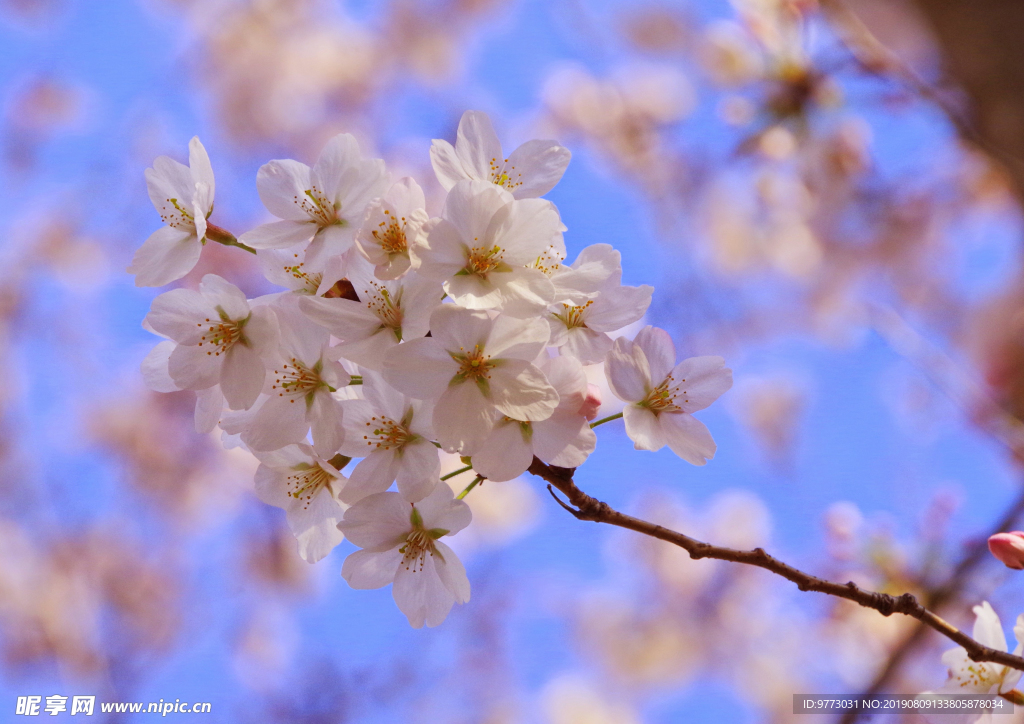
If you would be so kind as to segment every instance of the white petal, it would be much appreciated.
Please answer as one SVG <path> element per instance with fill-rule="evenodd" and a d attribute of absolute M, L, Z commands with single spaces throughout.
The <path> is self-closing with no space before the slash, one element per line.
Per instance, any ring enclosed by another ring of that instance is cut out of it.
<path fill-rule="evenodd" d="M 647 360 L 650 372 L 650 379 L 654 385 L 660 384 L 670 372 L 675 364 L 675 349 L 670 336 L 662 329 L 646 325 L 634 338 L 634 344 L 642 350 Z"/>
<path fill-rule="evenodd" d="M 264 224 L 244 233 L 239 237 L 239 241 L 255 249 L 287 249 L 310 241 L 319 227 L 309 219 L 300 221 L 292 220 L 285 220 Z"/>
<path fill-rule="evenodd" d="M 365 497 L 348 509 L 338 527 L 352 543 L 360 547 L 381 550 L 393 546 L 397 548 L 411 530 L 411 518 L 412 506 L 402 498 L 400 494 L 393 492 L 382 492 Z"/>
<path fill-rule="evenodd" d="M 205 274 L 199 285 L 199 292 L 205 296 L 211 307 L 219 307 L 231 320 L 241 320 L 248 317 L 250 309 L 245 295 L 239 288 L 217 275 L 213 274 Z"/>
<path fill-rule="evenodd" d="M 571 440 L 559 453 L 551 457 L 541 454 L 538 449 L 538 457 L 552 465 L 563 467 L 574 468 L 583 464 L 596 447 L 597 437 L 595 431 L 591 428 L 585 419 L 576 437 Z M 549 421 L 544 421 L 536 425 L 545 425 Z"/>
<path fill-rule="evenodd" d="M 620 399 L 627 402 L 638 402 L 644 398 L 651 389 L 651 375 L 647 360 L 641 348 L 621 336 L 615 342 L 605 361 L 605 372 L 611 390 Z"/>
<path fill-rule="evenodd" d="M 161 156 L 154 160 L 153 167 L 145 171 L 148 195 L 156 210 L 163 216 L 171 198 L 183 207 L 187 209 L 195 188 L 195 180 L 191 171 L 188 167 L 166 156 Z"/>
<path fill-rule="evenodd" d="M 557 391 L 552 387 L 540 369 L 529 363 L 524 364 L 517 360 L 509 360 L 491 371 L 490 383 L 491 397 L 495 407 L 505 415 L 517 420 L 532 421 L 548 419 L 558 404 L 559 398 Z"/>
<path fill-rule="evenodd" d="M 396 547 L 388 550 L 379 552 L 366 550 L 357 551 L 351 554 L 345 559 L 342 569 L 342 575 L 352 588 L 361 590 L 381 588 L 393 582 L 403 556 Z"/>
<path fill-rule="evenodd" d="M 191 232 L 164 226 L 152 234 L 135 253 L 131 266 L 127 268 L 128 273 L 136 275 L 135 284 L 140 287 L 147 286 L 161 286 L 183 277 L 194 268 L 201 254 L 202 247 L 197 237 Z"/>
<path fill-rule="evenodd" d="M 469 178 L 462 166 L 454 147 L 446 141 L 439 139 L 433 139 L 430 151 L 431 163 L 440 184 L 447 192 L 459 181 Z"/>
<path fill-rule="evenodd" d="M 503 315 L 499 315 L 491 324 L 484 346 L 486 353 L 496 358 L 530 361 L 535 360 L 549 340 L 550 325 L 538 319 L 521 319 Z"/>
<path fill-rule="evenodd" d="M 247 410 L 252 406 L 264 386 L 266 370 L 262 359 L 250 346 L 236 342 L 223 356 L 220 378 L 220 385 L 228 405 L 235 410 Z"/>
<path fill-rule="evenodd" d="M 460 241 L 468 247 L 476 246 L 474 240 L 485 241 L 488 237 L 488 233 L 495 215 L 515 202 L 512 196 L 493 184 L 483 181 L 472 180 L 459 182 L 449 191 L 441 216 L 454 227 Z M 432 249 L 434 242 L 429 242 Z"/>
<path fill-rule="evenodd" d="M 713 458 L 716 451 L 716 445 L 707 427 L 701 422 L 685 412 L 679 413 L 662 413 L 658 418 L 666 444 L 681 458 L 695 465 L 703 465 L 709 460 Z"/>
<path fill-rule="evenodd" d="M 454 596 L 456 603 L 463 604 L 470 600 L 470 584 L 463 565 L 455 553 L 444 542 L 438 541 L 434 544 L 444 561 L 435 561 L 435 565 L 438 575 L 442 582 Z"/>
<path fill-rule="evenodd" d="M 419 629 L 425 624 L 429 627 L 434 627 L 443 622 L 455 601 L 455 596 L 444 583 L 437 572 L 437 554 L 427 554 L 423 560 L 421 568 L 418 561 L 398 566 L 393 587 L 393 597 L 400 610 L 406 615 L 411 626 Z"/>
<path fill-rule="evenodd" d="M 304 164 L 290 159 L 271 161 L 260 168 L 257 175 L 257 190 L 263 204 L 271 213 L 280 218 L 296 221 L 306 221 L 311 217 L 302 206 L 310 200 L 306 194 L 306 190 L 310 189 L 310 168 Z"/>
<path fill-rule="evenodd" d="M 393 450 L 372 451 L 361 461 L 357 464 L 349 478 L 348 482 L 341 493 L 341 499 L 347 503 L 354 503 L 370 495 L 386 491 L 394 481 L 399 468 L 399 463 Z"/>
<path fill-rule="evenodd" d="M 502 256 L 507 263 L 514 265 L 531 263 L 550 246 L 554 246 L 563 255 L 565 250 L 562 234 L 563 225 L 556 207 L 551 202 L 541 199 L 526 199 L 511 202 L 507 214 L 494 218 L 501 221 L 491 229 L 491 241 L 505 250 Z"/>
<path fill-rule="evenodd" d="M 206 389 L 197 391 L 196 407 L 194 417 L 194 421 L 196 432 L 202 434 L 207 434 L 213 431 L 220 421 L 224 410 L 225 400 L 218 384 Z"/>
<path fill-rule="evenodd" d="M 605 334 L 585 327 L 577 327 L 566 331 L 564 344 L 559 347 L 560 354 L 569 355 L 577 359 L 583 364 L 595 364 L 603 362 L 606 358 L 613 345 L 612 339 Z"/>
<path fill-rule="evenodd" d="M 612 332 L 640 320 L 648 310 L 654 288 L 646 284 L 638 287 L 615 287 L 600 293 L 591 308 L 587 310 L 586 323 L 589 328 L 602 332 Z"/>
<path fill-rule="evenodd" d="M 335 136 L 328 140 L 312 169 L 313 173 L 322 185 L 321 189 L 327 198 L 333 200 L 338 196 L 339 186 L 343 177 L 357 168 L 362 158 L 357 140 L 351 134 L 343 133 Z"/>
<path fill-rule="evenodd" d="M 460 451 L 464 454 L 471 454 L 487 436 L 493 424 L 493 415 L 494 405 L 484 397 L 475 383 L 468 381 L 448 386 L 438 400 L 433 413 L 433 424 L 439 442 L 446 451 Z"/>
<path fill-rule="evenodd" d="M 155 332 L 180 343 L 191 344 L 197 343 L 204 332 L 203 323 L 216 316 L 216 312 L 202 295 L 191 289 L 175 289 L 159 295 L 153 300 L 150 311 L 145 318 L 145 324 Z"/>
<path fill-rule="evenodd" d="M 309 563 L 314 563 L 325 557 L 344 537 L 337 527 L 337 523 L 343 517 L 343 510 L 328 489 L 321 488 L 311 501 L 295 500 L 287 510 L 287 517 L 289 525 L 298 542 L 300 556 Z"/>
<path fill-rule="evenodd" d="M 675 403 L 689 414 L 706 408 L 732 386 L 732 370 L 724 368 L 724 359 L 716 356 L 704 356 L 685 359 L 672 370 L 673 384 L 679 391 L 675 396 Z"/>
<path fill-rule="evenodd" d="M 634 405 L 627 405 L 623 412 L 626 431 L 629 438 L 634 441 L 634 449 L 655 451 L 660 450 L 666 443 L 666 437 L 663 433 L 658 417 L 647 409 L 638 407 Z"/>
<path fill-rule="evenodd" d="M 973 638 L 982 644 L 1001 651 L 1007 651 L 1007 644 L 1000 620 L 989 602 L 985 601 L 972 609 L 977 616 L 973 630 Z"/>
<path fill-rule="evenodd" d="M 156 345 L 147 355 L 141 365 L 142 376 L 147 386 L 154 391 L 167 393 L 182 389 L 175 384 L 168 371 L 168 360 L 176 345 L 172 340 L 165 340 Z"/>
<path fill-rule="evenodd" d="M 300 309 L 311 319 L 327 329 L 342 341 L 350 342 L 365 339 L 378 331 L 381 326 L 381 319 L 366 307 L 365 303 L 346 299 L 336 298 L 304 297 L 299 300 Z"/>
<path fill-rule="evenodd" d="M 189 146 L 189 166 L 192 179 L 194 184 L 201 183 L 206 186 L 211 207 L 214 197 L 215 183 L 213 171 L 206 149 L 197 137 L 192 137 Z M 204 208 L 204 215 L 210 211 L 210 205 Z"/>
<path fill-rule="evenodd" d="M 544 273 L 536 269 L 521 267 L 515 267 L 505 274 L 492 274 L 498 283 L 499 307 L 505 313 L 513 316 L 524 317 L 539 315 L 554 300 L 554 286 Z"/>
<path fill-rule="evenodd" d="M 500 143 L 489 118 L 485 112 L 468 110 L 463 114 L 458 129 L 455 150 L 464 170 L 471 178 L 490 181 L 492 166 L 501 166 L 504 160 Z"/>
<path fill-rule="evenodd" d="M 532 140 L 523 144 L 513 151 L 508 160 L 508 165 L 521 175 L 514 177 L 522 184 L 514 189 L 513 193 L 517 199 L 543 196 L 555 186 L 563 175 L 572 156 L 568 149 L 551 140 Z"/>
<path fill-rule="evenodd" d="M 174 382 L 179 388 L 196 390 L 208 388 L 220 382 L 220 371 L 222 358 L 208 352 L 206 347 L 179 345 L 172 352 L 168 359 L 168 372 Z"/>
<path fill-rule="evenodd" d="M 588 295 L 596 293 L 608 288 L 619 286 L 621 278 L 621 254 L 609 244 L 602 243 L 589 246 L 583 249 L 570 267 L 563 267 L 551 277 L 556 287 L 556 299 L 567 298 L 581 300 L 576 303 L 584 303 Z"/>
<path fill-rule="evenodd" d="M 425 529 L 441 528 L 448 530 L 450 535 L 460 531 L 470 524 L 472 517 L 470 508 L 464 501 L 456 499 L 454 493 L 448 485 L 438 485 L 432 493 L 424 499 L 418 502 L 415 507 L 421 515 Z"/>
<path fill-rule="evenodd" d="M 427 439 L 419 439 L 404 446 L 398 458 L 399 466 L 396 477 L 399 491 L 408 502 L 416 503 L 428 496 L 438 484 L 440 473 L 440 458 L 438 449 Z"/>
<path fill-rule="evenodd" d="M 458 370 L 458 365 L 434 338 L 421 338 L 405 342 L 395 348 L 384 364 L 383 375 L 387 382 L 409 396 L 420 399 L 435 399 L 443 393 Z"/>
<path fill-rule="evenodd" d="M 343 410 L 339 402 L 332 397 L 328 391 L 318 391 L 315 395 L 308 414 L 310 421 L 314 450 L 325 459 L 332 457 L 340 448 L 344 442 Z"/>
<path fill-rule="evenodd" d="M 590 431 L 588 420 L 574 410 L 567 409 L 560 406 L 548 419 L 534 423 L 534 447 L 536 455 L 544 461 L 549 462 L 557 457 L 571 444 L 579 438 L 584 427 Z M 585 458 L 593 448 L 589 449 L 583 457 Z M 583 461 L 570 466 L 574 467 Z"/>
<path fill-rule="evenodd" d="M 533 461 L 532 430 L 528 430 L 525 435 L 519 421 L 497 423 L 490 435 L 473 454 L 472 459 L 474 470 L 490 480 L 501 482 L 511 480 L 524 473 Z"/>
<path fill-rule="evenodd" d="M 282 396 L 272 395 L 254 414 L 242 434 L 243 441 L 254 450 L 274 450 L 292 443 L 304 442 L 309 429 L 304 400 L 295 401 Z"/>

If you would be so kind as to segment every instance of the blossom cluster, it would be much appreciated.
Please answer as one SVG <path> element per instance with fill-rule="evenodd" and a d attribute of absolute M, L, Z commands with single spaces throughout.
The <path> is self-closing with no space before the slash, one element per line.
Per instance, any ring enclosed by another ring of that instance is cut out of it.
<path fill-rule="evenodd" d="M 377 588 L 392 584 L 395 601 L 414 627 L 438 625 L 456 602 L 468 602 L 471 588 L 460 560 L 442 540 L 470 525 L 470 508 L 441 478 L 441 450 L 460 455 L 479 481 L 508 481 L 526 472 L 536 458 L 550 465 L 575 469 L 595 450 L 599 388 L 588 383 L 585 367 L 603 364 L 610 390 L 626 404 L 622 417 L 637 450 L 669 448 L 691 464 L 702 465 L 715 454 L 715 443 L 705 425 L 693 417 L 731 387 L 732 378 L 721 357 L 695 357 L 678 361 L 668 333 L 648 325 L 631 339 L 611 334 L 644 318 L 651 301 L 653 287 L 622 285 L 620 254 L 605 242 L 586 247 L 567 265 L 563 223 L 556 205 L 543 198 L 563 176 L 570 152 L 552 140 L 529 140 L 506 157 L 487 115 L 469 110 L 461 120 L 455 145 L 435 139 L 429 154 L 446 196 L 439 217 L 428 214 L 424 192 L 412 177 L 392 181 L 382 160 L 364 157 L 354 136 L 342 133 L 329 141 L 312 167 L 293 160 L 273 160 L 259 169 L 256 188 L 265 207 L 277 219 L 236 237 L 211 223 L 215 187 L 212 166 L 200 141 L 191 140 L 188 166 L 162 156 L 146 174 L 150 197 L 165 224 L 141 246 L 130 268 L 139 286 L 158 286 L 180 279 L 194 268 L 208 240 L 255 252 L 266 278 L 285 289 L 252 299 L 218 275 L 206 274 L 196 289 L 177 288 L 157 296 L 143 326 L 164 338 L 145 359 L 141 371 L 156 391 L 195 390 L 197 431 L 222 430 L 226 444 L 246 448 L 260 461 L 254 487 L 261 500 L 284 509 L 304 560 L 318 562 L 346 537 L 361 549 L 346 558 L 341 573 L 353 588 Z"/>

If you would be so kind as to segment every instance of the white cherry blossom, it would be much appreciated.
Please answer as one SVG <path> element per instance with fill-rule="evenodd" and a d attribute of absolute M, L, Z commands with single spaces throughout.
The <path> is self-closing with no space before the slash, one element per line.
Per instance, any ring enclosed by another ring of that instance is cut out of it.
<path fill-rule="evenodd" d="M 182 390 L 169 375 L 169 357 L 178 344 L 171 340 L 164 340 L 155 346 L 141 363 L 142 376 L 148 387 L 154 391 L 168 393 Z M 226 405 L 219 383 L 211 387 L 196 391 L 196 405 L 194 413 L 194 425 L 197 433 L 206 434 L 212 432 L 219 422 Z"/>
<path fill-rule="evenodd" d="M 406 177 L 397 182 L 380 198 L 371 203 L 367 209 L 366 216 L 356 236 L 357 245 L 368 261 L 375 266 L 374 272 L 377 278 L 385 280 L 398 278 L 416 264 L 415 251 L 425 243 L 424 228 L 430 218 L 425 209 L 426 204 L 423 191 L 412 178 Z"/>
<path fill-rule="evenodd" d="M 941 660 L 949 671 L 949 678 L 943 686 L 925 694 L 956 695 L 999 695 L 1009 693 L 1021 679 L 1022 671 L 991 662 L 975 662 L 970 659 L 962 646 L 945 651 Z M 1007 643 L 1000 619 L 989 603 L 986 601 L 972 609 L 977 617 L 973 629 L 973 638 L 980 643 L 1000 651 L 1007 651 Z M 981 715 L 976 710 L 970 713 L 956 713 L 935 718 L 955 724 L 964 724 L 990 721 L 988 712 Z M 1014 629 L 1018 644 L 1012 653 L 1019 657 L 1024 649 L 1024 613 L 1018 617 Z"/>
<path fill-rule="evenodd" d="M 538 368 L 532 363 L 547 343 L 549 335 L 548 325 L 540 319 L 519 319 L 500 314 L 494 317 L 483 311 L 463 309 L 455 305 L 443 304 L 430 317 L 431 337 L 414 339 L 398 346 L 390 355 L 384 367 L 384 378 L 397 389 L 414 398 L 434 400 L 433 424 L 440 443 L 445 449 L 471 455 L 492 429 L 495 411 L 517 420 L 537 421 L 549 418 L 558 404 L 558 394 Z"/>
<path fill-rule="evenodd" d="M 551 327 L 550 346 L 558 347 L 561 354 L 573 356 L 585 364 L 593 364 L 602 362 L 613 345 L 612 339 L 606 333 L 618 330 L 641 319 L 650 305 L 653 287 L 645 284 L 638 287 L 618 286 L 597 293 L 581 304 L 565 303 L 556 304 L 549 308 L 547 319 Z"/>
<path fill-rule="evenodd" d="M 415 504 L 410 504 L 398 493 L 386 492 L 370 495 L 350 507 L 338 527 L 351 542 L 363 549 L 350 554 L 343 564 L 342 575 L 353 589 L 375 589 L 393 583 L 392 591 L 395 602 L 414 628 L 437 626 L 443 622 L 454 603 L 466 603 L 470 597 L 470 586 L 464 567 L 456 555 L 440 538 L 456 533 L 471 522 L 471 510 L 463 501 L 454 499 L 453 491 L 446 485 L 437 485 L 429 496 Z"/>
<path fill-rule="evenodd" d="M 432 407 L 429 402 L 409 398 L 388 385 L 379 374 L 364 370 L 362 390 L 365 399 L 341 402 L 344 409 L 345 441 L 340 450 L 346 455 L 363 458 L 355 467 L 340 499 L 348 503 L 353 503 L 370 494 L 386 491 L 395 480 L 401 493 L 408 502 L 417 502 L 427 496 L 438 482 L 440 473 L 440 454 L 433 442 Z"/>
<path fill-rule="evenodd" d="M 430 150 L 431 161 L 439 182 L 448 192 L 461 180 L 478 180 L 497 185 L 509 191 L 517 198 L 541 197 L 552 189 L 562 177 L 571 158 L 569 150 L 552 140 L 531 140 L 518 147 L 506 158 L 503 154 L 501 144 L 486 113 L 478 111 L 465 111 L 459 124 L 455 146 L 443 140 L 435 139 Z"/>
<path fill-rule="evenodd" d="M 165 225 L 151 235 L 136 252 L 128 272 L 136 275 L 135 286 L 160 286 L 181 278 L 195 267 L 206 239 L 207 219 L 213 211 L 215 187 L 214 175 L 207 152 L 196 136 L 189 143 L 189 167 L 165 156 L 159 156 L 145 174 L 149 196 Z"/>
<path fill-rule="evenodd" d="M 167 358 L 169 376 L 180 389 L 204 390 L 219 384 L 227 403 L 234 409 L 248 409 L 255 401 L 264 385 L 266 359 L 275 352 L 277 340 L 276 317 L 267 307 L 250 308 L 245 296 L 238 288 L 216 275 L 208 274 L 203 277 L 198 291 L 186 289 L 175 289 L 160 295 L 155 300 L 145 322 L 151 329 L 177 343 Z"/>
<path fill-rule="evenodd" d="M 714 356 L 689 358 L 675 365 L 675 350 L 670 337 L 664 330 L 648 326 L 637 334 L 634 342 L 620 336 L 606 358 L 606 374 L 612 392 L 628 404 L 623 413 L 627 433 L 638 450 L 658 450 L 667 445 L 680 457 L 695 465 L 702 465 L 714 456 L 716 445 L 705 425 L 691 415 L 707 407 L 732 386 L 732 372 L 724 367 L 724 359 Z"/>
<path fill-rule="evenodd" d="M 340 356 L 367 368 L 379 370 L 390 354 L 402 340 L 422 337 L 428 332 L 430 315 L 442 303 L 439 285 L 411 271 L 399 280 L 379 281 L 366 274 L 353 275 L 350 279 L 353 290 L 359 299 L 307 297 L 300 300 L 300 308 L 308 317 L 328 330 L 342 342 L 335 349 Z"/>
<path fill-rule="evenodd" d="M 274 160 L 261 167 L 257 175 L 257 189 L 266 209 L 283 220 L 262 225 L 242 235 L 238 240 L 256 249 L 282 249 L 309 244 L 304 261 L 309 270 L 321 270 L 327 259 L 350 249 L 369 203 L 382 194 L 387 187 L 388 179 L 383 160 L 364 158 L 354 137 L 350 134 L 339 134 L 328 142 L 312 168 L 295 160 Z"/>
<path fill-rule="evenodd" d="M 517 420 L 503 415 L 497 418 L 493 429 L 488 437 L 472 456 L 474 470 L 488 479 L 501 482 L 513 479 L 526 471 L 535 456 L 552 465 L 574 468 L 582 464 L 596 446 L 596 436 L 585 415 L 588 387 L 586 376 L 579 361 L 570 357 L 556 357 L 543 360 L 538 366 L 558 393 L 559 403 L 552 415 L 545 420 L 534 422 Z"/>
<path fill-rule="evenodd" d="M 253 450 L 266 451 L 278 449 L 288 444 L 305 441 L 307 433 L 312 432 L 314 450 L 322 457 L 330 457 L 337 452 L 343 442 L 342 408 L 331 392 L 349 384 L 350 376 L 329 352 L 329 336 L 327 331 L 313 324 L 293 305 L 286 301 L 295 297 L 282 297 L 273 307 L 279 321 L 281 341 L 264 386 L 262 399 L 247 417 L 241 430 L 241 440 Z"/>
<path fill-rule="evenodd" d="M 285 510 L 289 527 L 298 541 L 300 557 L 312 564 L 325 557 L 344 537 L 337 527 L 343 516 L 344 508 L 337 498 L 346 485 L 346 479 L 332 463 L 317 455 L 308 444 L 292 444 L 275 451 L 254 452 L 261 463 L 255 474 L 255 492 L 262 501 Z M 341 459 L 338 465 L 348 461 Z"/>
<path fill-rule="evenodd" d="M 554 301 L 554 286 L 543 272 L 531 266 L 540 255 L 551 248 L 564 254 L 563 227 L 556 208 L 550 202 L 539 199 L 517 200 L 501 188 L 479 181 L 464 181 L 455 185 L 449 193 L 440 219 L 432 223 L 421 257 L 420 273 L 425 277 L 443 282 L 445 291 L 457 304 L 474 309 L 498 309 L 519 316 L 530 316 L 538 313 Z"/>

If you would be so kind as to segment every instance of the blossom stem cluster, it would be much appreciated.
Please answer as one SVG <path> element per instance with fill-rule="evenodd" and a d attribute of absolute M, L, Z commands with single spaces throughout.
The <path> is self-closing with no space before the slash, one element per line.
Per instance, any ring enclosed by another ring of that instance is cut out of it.
<path fill-rule="evenodd" d="M 345 558 L 341 574 L 354 589 L 392 586 L 393 598 L 412 626 L 436 626 L 471 595 L 465 569 L 447 541 L 471 523 L 471 509 L 463 499 L 484 481 L 498 485 L 524 474 L 537 461 L 556 469 L 575 469 L 596 450 L 595 427 L 621 417 L 637 450 L 669 449 L 693 465 L 704 465 L 717 451 L 710 432 L 695 416 L 730 388 L 733 376 L 721 357 L 701 356 L 678 360 L 669 334 L 649 325 L 627 338 L 619 331 L 642 322 L 652 299 L 653 287 L 623 285 L 620 253 L 603 241 L 584 247 L 568 264 L 564 222 L 557 207 L 543 196 L 561 180 L 571 153 L 555 141 L 531 140 L 506 155 L 487 115 L 471 110 L 462 117 L 454 144 L 435 139 L 429 153 L 436 180 L 447 194 L 440 208 L 428 211 L 425 193 L 413 178 L 392 179 L 383 160 L 368 157 L 350 133 L 331 138 L 312 165 L 289 159 L 271 160 L 257 171 L 256 188 L 269 218 L 238 237 L 212 222 L 216 181 L 205 147 L 194 137 L 187 165 L 163 156 L 145 173 L 150 196 L 164 224 L 138 249 L 130 269 L 138 286 L 160 286 L 186 278 L 183 285 L 157 296 L 143 326 L 163 338 L 141 365 L 146 382 L 157 391 L 192 390 L 196 392 L 195 424 L 200 433 L 219 428 L 228 445 L 246 449 L 259 460 L 254 491 L 264 502 L 284 509 L 301 557 L 313 564 L 346 539 L 360 549 Z M 208 240 L 254 253 L 262 273 L 281 290 L 251 299 L 216 273 L 189 279 Z M 603 370 L 608 387 L 625 407 L 594 422 L 603 400 L 587 369 Z M 441 451 L 461 456 L 465 467 L 441 476 Z M 476 476 L 457 496 L 446 481 L 471 470 Z"/>

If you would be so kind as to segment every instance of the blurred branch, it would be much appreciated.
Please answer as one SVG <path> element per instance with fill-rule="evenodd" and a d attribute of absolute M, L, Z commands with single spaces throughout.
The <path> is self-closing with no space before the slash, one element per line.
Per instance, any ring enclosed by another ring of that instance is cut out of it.
<path fill-rule="evenodd" d="M 914 595 L 907 593 L 897 597 L 861 588 L 851 581 L 844 584 L 832 582 L 810 575 L 773 557 L 760 548 L 741 550 L 715 546 L 666 528 L 622 513 L 582 491 L 573 480 L 575 470 L 548 465 L 535 457 L 528 471 L 549 483 L 549 491 L 561 505 L 579 520 L 598 522 L 625 528 L 684 548 L 694 560 L 705 558 L 729 561 L 762 568 L 793 582 L 802 591 L 816 591 L 848 600 L 887 616 L 898 613 L 912 617 L 963 647 L 971 660 L 979 662 L 989 661 L 1024 671 L 1024 658 L 985 646 L 941 618 L 917 601 Z M 571 506 L 557 498 L 552 488 L 556 488 L 566 496 Z"/>
<path fill-rule="evenodd" d="M 864 70 L 874 75 L 896 81 L 943 111 L 962 138 L 981 149 L 1011 175 L 1019 197 L 1024 193 L 1024 139 L 1018 130 L 1024 121 L 1024 51 L 1018 39 L 1024 31 L 1024 5 L 1014 0 L 979 0 L 970 4 L 951 0 L 919 0 L 915 3 L 929 21 L 942 47 L 945 64 L 971 99 L 969 111 L 960 108 L 940 89 L 921 78 L 894 53 L 883 45 L 849 7 L 847 0 L 821 0 L 820 4 L 838 36 Z"/>
<path fill-rule="evenodd" d="M 1024 492 L 1022 492 L 993 527 L 988 534 L 971 544 L 962 558 L 950 575 L 943 583 L 925 592 L 922 597 L 925 607 L 937 610 L 955 598 L 974 569 L 987 558 L 988 552 L 987 542 L 990 535 L 1008 530 L 1024 513 Z M 910 655 L 923 643 L 929 627 L 922 621 L 901 641 L 896 645 L 886 662 L 870 685 L 857 694 L 857 698 L 874 698 L 888 687 Z M 852 724 L 860 718 L 860 713 L 850 710 L 840 718 L 841 724 Z"/>

